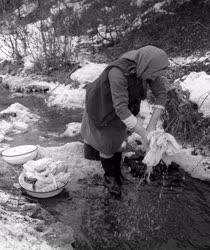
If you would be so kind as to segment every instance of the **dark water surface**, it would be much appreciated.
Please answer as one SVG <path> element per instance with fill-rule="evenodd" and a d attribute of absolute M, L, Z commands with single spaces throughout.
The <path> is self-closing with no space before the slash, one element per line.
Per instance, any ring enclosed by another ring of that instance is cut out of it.
<path fill-rule="evenodd" d="M 81 122 L 82 114 L 82 109 L 65 109 L 59 110 L 55 108 L 48 108 L 42 95 L 33 94 L 20 97 L 14 97 L 6 90 L 0 87 L 0 111 L 7 108 L 10 105 L 17 102 L 21 104 L 30 109 L 31 112 L 40 116 L 39 121 L 31 128 L 26 133 L 17 135 L 13 138 L 15 139 L 8 144 L 12 145 L 31 144 L 38 144 L 42 146 L 50 146 L 62 144 L 79 138 L 60 138 L 59 135 L 64 132 L 66 128 L 66 124 L 73 122 Z"/>
<path fill-rule="evenodd" d="M 78 235 L 78 240 L 74 247 L 79 250 L 86 249 L 113 249 L 125 250 L 129 249 L 152 250 L 172 250 L 181 249 L 194 250 L 201 249 L 206 250 L 210 249 L 210 183 L 197 180 L 192 178 L 187 174 L 180 170 L 173 172 L 168 175 L 148 184 L 141 185 L 138 178 L 133 178 L 124 166 L 125 173 L 134 183 L 122 187 L 123 194 L 121 200 L 116 200 L 108 195 L 103 188 L 101 179 L 98 182 L 92 177 L 86 180 L 81 181 L 81 187 L 79 191 L 75 192 L 68 190 L 55 198 L 37 201 L 58 220 L 70 225 Z M 55 135 L 63 132 L 67 123 L 75 121 L 81 122 L 81 110 L 68 110 L 59 111 L 47 108 L 42 98 L 34 96 L 28 96 L 21 98 L 10 98 L 7 91 L 0 97 L 0 110 L 8 107 L 11 103 L 18 102 L 24 105 L 41 117 L 40 121 L 35 126 L 32 131 L 18 136 L 9 144 L 14 145 L 29 143 L 45 145 L 56 145 L 65 143 L 71 139 L 60 139 Z"/>
<path fill-rule="evenodd" d="M 84 224 L 84 230 L 95 249 L 158 249 L 162 250 L 185 249 L 210 249 L 210 184 L 194 180 L 188 176 L 184 176 L 184 180 L 180 180 L 178 185 L 174 187 L 170 185 L 170 180 L 167 184 L 163 181 L 147 184 L 143 186 L 136 184 L 124 189 L 122 201 L 118 201 L 110 200 L 105 203 L 100 200 L 92 202 L 85 214 L 83 218 Z"/>

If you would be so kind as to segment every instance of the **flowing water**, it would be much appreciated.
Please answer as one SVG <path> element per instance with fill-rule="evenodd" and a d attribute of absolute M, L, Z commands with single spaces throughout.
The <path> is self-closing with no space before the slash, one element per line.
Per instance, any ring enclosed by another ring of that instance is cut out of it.
<path fill-rule="evenodd" d="M 78 109 L 64 110 L 66 109 L 59 110 L 55 108 L 48 108 L 42 95 L 23 95 L 19 97 L 14 97 L 6 90 L 0 87 L 0 97 L 1 95 L 0 104 L 0 111 L 6 108 L 10 105 L 17 102 L 21 104 L 30 109 L 31 112 L 40 116 L 39 120 L 30 130 L 23 134 L 16 135 L 13 141 L 10 142 L 10 145 L 30 144 L 30 143 L 34 144 L 38 144 L 42 146 L 49 146 L 62 144 L 68 142 L 72 140 L 71 138 L 62 138 L 58 136 L 66 130 L 66 124 L 73 122 L 81 122 L 82 113 L 82 109 Z M 78 137 L 73 139 L 73 140 L 78 139 Z"/>
<path fill-rule="evenodd" d="M 74 247 L 79 250 L 98 249 L 114 249 L 166 250 L 187 249 L 191 250 L 204 249 L 210 249 L 210 183 L 197 180 L 192 178 L 187 174 L 180 170 L 176 170 L 148 184 L 141 185 L 138 178 L 133 178 L 124 166 L 125 175 L 133 181 L 133 183 L 123 186 L 123 194 L 121 200 L 117 200 L 109 196 L 103 188 L 101 179 L 91 178 L 86 180 L 82 180 L 80 190 L 76 192 L 65 192 L 54 198 L 38 201 L 42 207 L 48 211 L 59 221 L 72 226 L 77 235 L 77 241 Z M 15 98 L 11 99 L 9 93 L 5 91 L 1 93 L 0 106 L 0 110 L 8 107 L 11 103 L 18 102 L 24 105 L 41 117 L 39 121 L 30 132 L 15 137 L 14 141 L 10 142 L 11 145 L 30 143 L 45 145 L 61 145 L 71 139 L 60 139 L 57 135 L 65 130 L 65 125 L 70 122 L 75 121 L 81 121 L 82 110 L 69 110 L 57 111 L 54 109 L 49 109 L 44 103 L 43 98 L 34 96 L 27 96 L 20 98 Z M 79 138 L 74 138 L 70 140 L 75 140 Z"/>

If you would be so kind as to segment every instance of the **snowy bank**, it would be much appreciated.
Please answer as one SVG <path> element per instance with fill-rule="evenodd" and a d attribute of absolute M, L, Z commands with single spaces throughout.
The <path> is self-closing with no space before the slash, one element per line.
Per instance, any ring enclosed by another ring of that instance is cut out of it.
<path fill-rule="evenodd" d="M 170 61 L 170 65 L 173 66 L 183 66 L 199 62 L 199 63 L 203 63 L 207 65 L 210 64 L 210 51 L 209 51 L 204 54 L 206 55 L 200 56 L 193 55 L 186 57 L 180 57 L 182 56 L 171 58 Z"/>
<path fill-rule="evenodd" d="M 192 155 L 189 149 L 183 149 L 179 152 L 171 156 L 167 155 L 168 156 L 164 155 L 163 160 L 167 165 L 171 164 L 173 162 L 177 164 L 186 172 L 194 178 L 202 180 L 210 181 L 210 157 L 205 157 L 201 155 Z"/>
<path fill-rule="evenodd" d="M 68 86 L 62 85 L 60 85 L 52 91 L 49 95 L 49 97 L 46 101 L 48 106 L 51 107 L 56 106 L 54 107 L 65 108 L 82 108 L 84 105 L 85 93 L 85 89 L 81 87 L 80 87 L 76 89 L 71 88 L 68 84 Z"/>
<path fill-rule="evenodd" d="M 95 80 L 97 78 L 107 65 L 108 64 L 99 64 L 88 62 L 86 62 L 83 67 L 77 70 L 71 75 L 71 79 L 79 83 L 79 88 L 75 89 L 70 86 L 67 86 L 61 85 L 57 87 L 51 92 L 47 101 L 49 107 L 55 106 L 63 108 L 84 108 L 84 104 L 86 89 L 85 91 L 84 85 Z"/>
<path fill-rule="evenodd" d="M 4 140 L 8 140 L 12 139 L 7 137 L 8 134 L 16 134 L 23 133 L 27 131 L 30 125 L 31 125 L 35 122 L 40 118 L 36 115 L 31 113 L 29 109 L 22 105 L 18 103 L 15 103 L 11 105 L 6 109 L 0 112 L 0 119 L 1 117 L 0 124 L 0 143 Z"/>
<path fill-rule="evenodd" d="M 206 74 L 206 72 L 192 72 L 183 80 L 184 81 L 180 80 L 180 84 L 183 90 L 189 90 L 190 94 L 190 100 L 196 103 L 197 103 L 200 108 L 201 112 L 203 112 L 204 116 L 210 116 L 210 75 Z"/>
<path fill-rule="evenodd" d="M 81 84 L 82 84 L 94 81 L 102 72 L 105 68 L 108 65 L 106 64 L 99 64 L 95 63 L 87 62 L 83 67 L 77 70 L 71 75 L 71 79 L 80 83 Z"/>
<path fill-rule="evenodd" d="M 17 92 L 42 92 L 49 91 L 56 87 L 56 84 L 53 82 L 48 82 L 40 80 L 36 80 L 29 77 L 11 76 L 7 76 L 3 78 L 2 82 L 3 86 L 7 87 L 8 88 L 12 91 Z"/>

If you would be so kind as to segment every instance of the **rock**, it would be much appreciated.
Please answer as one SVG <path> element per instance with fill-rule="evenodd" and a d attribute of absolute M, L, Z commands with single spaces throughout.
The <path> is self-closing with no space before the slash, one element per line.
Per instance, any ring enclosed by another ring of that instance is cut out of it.
<path fill-rule="evenodd" d="M 5 113 L 0 113 L 0 119 L 7 119 L 11 117 L 16 117 L 16 113 L 14 112 L 9 112 Z"/>
<path fill-rule="evenodd" d="M 65 132 L 60 135 L 62 137 L 71 137 L 79 135 L 81 130 L 81 123 L 75 122 L 73 122 L 68 124 L 67 123 Z"/>
<path fill-rule="evenodd" d="M 25 87 L 27 93 L 28 92 L 46 92 L 50 90 L 50 89 L 49 85 L 41 85 L 31 84 Z"/>

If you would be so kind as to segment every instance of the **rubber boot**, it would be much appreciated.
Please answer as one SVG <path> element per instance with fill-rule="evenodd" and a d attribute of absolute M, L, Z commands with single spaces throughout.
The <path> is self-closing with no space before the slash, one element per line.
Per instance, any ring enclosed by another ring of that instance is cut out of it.
<path fill-rule="evenodd" d="M 123 177 L 121 170 L 121 164 L 122 156 L 122 152 L 116 152 L 114 155 L 115 172 L 116 180 L 118 184 L 118 185 L 122 185 Z"/>
<path fill-rule="evenodd" d="M 98 151 L 88 144 L 86 143 L 84 143 L 84 157 L 89 160 L 93 160 L 100 161 L 99 151 Z"/>
<path fill-rule="evenodd" d="M 107 187 L 108 190 L 110 194 L 114 195 L 116 198 L 120 198 L 121 196 L 121 189 L 118 183 L 117 178 L 118 180 L 117 173 L 117 172 L 115 168 L 115 161 L 114 156 L 110 158 L 105 158 L 101 157 L 101 161 L 102 165 L 103 168 L 105 173 L 104 176 L 104 186 Z"/>
<path fill-rule="evenodd" d="M 115 166 L 116 174 L 116 178 L 118 185 L 127 184 L 131 183 L 129 181 L 129 180 L 124 177 L 121 170 L 122 154 L 122 152 L 116 152 L 114 155 Z"/>

